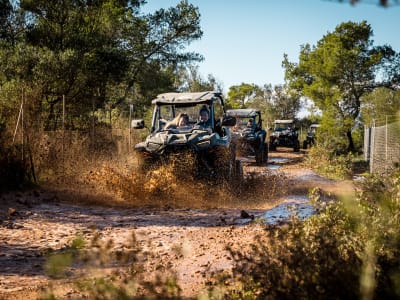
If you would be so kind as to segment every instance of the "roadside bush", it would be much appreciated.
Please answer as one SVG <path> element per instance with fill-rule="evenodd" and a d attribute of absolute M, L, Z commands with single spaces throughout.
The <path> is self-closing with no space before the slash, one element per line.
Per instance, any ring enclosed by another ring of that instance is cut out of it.
<path fill-rule="evenodd" d="M 306 162 L 310 167 L 320 174 L 332 179 L 346 179 L 351 176 L 352 164 L 353 155 L 351 153 L 347 154 L 337 155 L 334 152 L 330 151 L 325 147 L 321 145 L 316 146 L 311 148 L 307 157 Z"/>
<path fill-rule="evenodd" d="M 361 184 L 361 191 L 356 198 L 360 209 L 353 207 L 352 214 L 355 218 L 358 226 L 357 231 L 358 235 L 364 237 L 364 251 L 361 256 L 363 260 L 363 269 L 361 275 L 361 287 L 365 297 L 379 299 L 399 299 L 400 295 L 400 169 L 398 169 L 388 176 L 370 175 Z"/>
<path fill-rule="evenodd" d="M 230 250 L 232 256 L 235 262 L 233 273 L 235 287 L 228 292 L 227 299 L 355 299 L 359 297 L 358 278 L 361 269 L 362 261 L 356 254 L 362 250 L 361 241 L 355 236 L 351 219 L 344 212 L 342 203 L 330 203 L 324 208 L 324 212 L 305 221 L 294 218 L 288 225 L 275 227 L 268 227 L 264 236 L 258 238 L 251 251 L 247 253 Z"/>
<path fill-rule="evenodd" d="M 384 177 L 371 176 L 362 183 L 361 190 L 355 199 L 350 197 L 329 203 L 322 202 L 315 191 L 310 195 L 321 213 L 301 222 L 296 217 L 287 225 L 275 227 L 267 227 L 265 236 L 261 236 L 249 252 L 229 250 L 235 262 L 231 286 L 227 292 L 227 299 L 316 299 L 399 299 L 400 293 L 400 171 L 398 170 L 390 176 Z M 222 282 L 226 285 L 227 277 Z"/>

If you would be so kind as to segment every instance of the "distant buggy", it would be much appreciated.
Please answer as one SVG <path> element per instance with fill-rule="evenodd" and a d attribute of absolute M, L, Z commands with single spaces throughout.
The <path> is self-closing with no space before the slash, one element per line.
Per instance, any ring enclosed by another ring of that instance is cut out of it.
<path fill-rule="evenodd" d="M 236 125 L 231 129 L 232 133 L 232 137 L 236 142 L 238 150 L 242 155 L 254 155 L 255 157 L 256 163 L 261 164 L 268 162 L 268 144 L 265 144 L 267 133 L 262 127 L 262 119 L 260 110 L 251 108 L 247 109 L 232 109 L 227 111 L 227 116 L 236 118 Z"/>
<path fill-rule="evenodd" d="M 237 123 L 235 118 L 227 116 L 224 105 L 224 100 L 221 93 L 212 91 L 191 93 L 166 93 L 158 95 L 152 102 L 154 108 L 150 130 L 149 134 L 144 141 L 135 145 L 135 151 L 141 156 L 141 160 L 151 164 L 160 163 L 164 164 L 168 163 L 172 155 L 179 160 L 184 158 L 183 153 L 192 153 L 196 160 L 196 167 L 195 174 L 200 176 L 227 179 L 232 179 L 242 175 L 241 163 L 236 161 L 235 146 L 232 140 L 229 128 Z M 132 127 L 136 129 L 145 128 L 144 120 L 132 120 Z"/>
<path fill-rule="evenodd" d="M 274 120 L 274 126 L 273 131 L 270 135 L 269 145 L 269 149 L 275 151 L 277 147 L 292 147 L 295 153 L 300 150 L 300 143 L 298 137 L 298 133 L 293 120 Z"/>

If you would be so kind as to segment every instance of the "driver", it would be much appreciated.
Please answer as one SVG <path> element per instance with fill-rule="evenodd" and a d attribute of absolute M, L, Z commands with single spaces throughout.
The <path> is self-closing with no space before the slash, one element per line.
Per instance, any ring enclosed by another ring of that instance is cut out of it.
<path fill-rule="evenodd" d="M 184 127 L 189 125 L 189 118 L 187 114 L 185 113 L 179 113 L 176 117 L 165 126 L 165 129 L 175 129 L 179 127 Z"/>
<path fill-rule="evenodd" d="M 210 114 L 208 109 L 205 105 L 200 109 L 199 114 L 199 122 L 195 125 L 202 128 L 210 128 L 211 126 Z"/>

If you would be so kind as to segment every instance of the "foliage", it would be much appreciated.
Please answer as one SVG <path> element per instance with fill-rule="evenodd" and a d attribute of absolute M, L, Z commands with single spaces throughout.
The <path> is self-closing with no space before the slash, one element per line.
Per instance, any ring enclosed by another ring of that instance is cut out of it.
<path fill-rule="evenodd" d="M 318 142 L 316 146 L 310 148 L 307 158 L 306 162 L 311 168 L 315 170 L 322 175 L 332 179 L 347 179 L 351 176 L 353 155 L 351 153 L 338 155 L 335 151 L 339 148 L 337 144 L 333 147 L 335 150 L 331 149 L 332 146 L 331 141 L 327 144 Z"/>
<path fill-rule="evenodd" d="M 259 89 L 258 85 L 253 84 L 243 83 L 242 84 L 230 87 L 228 92 L 227 99 L 227 105 L 230 107 L 235 109 L 240 108 L 246 108 L 248 104 L 255 96 Z"/>
<path fill-rule="evenodd" d="M 343 204 L 337 203 L 321 203 L 321 214 L 301 222 L 295 217 L 287 226 L 267 227 L 264 237 L 260 237 L 248 253 L 230 250 L 235 263 L 233 273 L 234 279 L 239 281 L 238 288 L 233 288 L 228 299 L 254 299 L 323 299 L 358 298 L 358 275 L 361 269 L 361 260 L 356 254 L 362 250 L 362 245 L 352 230 L 353 225 L 349 217 L 343 210 Z M 320 201 L 317 197 L 316 202 Z"/>
<path fill-rule="evenodd" d="M 231 108 L 246 108 L 248 107 L 260 109 L 265 114 L 264 118 L 268 123 L 272 123 L 276 119 L 295 119 L 295 118 L 301 107 L 300 94 L 295 90 L 291 89 L 286 85 L 278 85 L 273 87 L 270 85 L 259 86 L 254 84 L 242 83 L 241 85 L 235 86 L 231 86 L 228 92 L 227 105 Z"/>
<path fill-rule="evenodd" d="M 10 190 L 17 189 L 22 187 L 29 182 L 31 173 L 30 172 L 29 165 L 25 159 L 21 159 L 21 152 L 19 148 L 22 145 L 8 146 L 2 145 L 0 140 L 0 191 Z"/>
<path fill-rule="evenodd" d="M 289 62 L 286 54 L 283 63 L 286 78 L 289 82 L 290 87 L 297 90 L 303 95 L 313 100 L 322 112 L 324 119 L 332 119 L 339 120 L 338 128 L 346 133 L 348 141 L 348 150 L 353 151 L 355 148 L 352 137 L 352 129 L 359 115 L 362 102 L 362 97 L 378 86 L 384 86 L 395 88 L 398 83 L 400 73 L 397 66 L 400 55 L 387 46 L 377 46 L 373 47 L 371 37 L 373 33 L 370 25 L 363 21 L 359 23 L 351 22 L 343 23 L 337 26 L 334 32 L 328 33 L 312 47 L 308 44 L 301 47 L 298 64 Z M 378 72 L 384 75 L 381 82 L 376 81 Z"/>
<path fill-rule="evenodd" d="M 267 227 L 265 236 L 258 237 L 257 241 L 249 252 L 229 250 L 235 262 L 232 279 L 225 275 L 223 281 L 228 299 L 345 299 L 351 298 L 374 299 L 394 299 L 400 297 L 399 269 L 400 233 L 400 170 L 396 171 L 388 177 L 369 176 L 361 183 L 360 191 L 355 198 L 350 196 L 326 203 L 318 189 L 312 190 L 309 196 L 318 210 L 318 214 L 304 221 L 300 221 L 295 217 L 288 225 Z M 230 281 L 229 287 L 225 286 Z"/>
<path fill-rule="evenodd" d="M 132 1 L 78 1 L 74 0 L 60 1 L 37 1 L 26 0 L 13 3 L 15 7 L 5 0 L 0 20 L 5 26 L 0 35 L 0 89 L 12 83 L 17 90 L 28 89 L 35 91 L 30 100 L 43 118 L 43 128 L 54 131 L 57 115 L 61 113 L 63 96 L 66 100 L 66 110 L 70 115 L 78 117 L 87 116 L 97 109 L 111 109 L 132 103 L 141 114 L 154 95 L 167 90 L 173 90 L 177 70 L 181 65 L 198 61 L 202 59 L 200 55 L 190 52 L 184 52 L 184 46 L 201 37 L 200 16 L 197 8 L 183 0 L 174 7 L 163 9 L 147 15 L 141 14 L 142 0 Z"/>
<path fill-rule="evenodd" d="M 223 88 L 221 83 L 211 74 L 207 75 L 207 79 L 202 78 L 201 74 L 199 72 L 199 68 L 196 66 L 190 66 L 187 68 L 181 68 L 180 72 L 180 76 L 178 76 L 179 83 L 179 90 L 183 92 L 194 92 L 209 91 L 213 91 L 222 92 Z"/>
<path fill-rule="evenodd" d="M 300 98 L 300 94 L 296 91 L 291 89 L 286 85 L 279 85 L 274 87 L 274 93 L 272 109 L 274 115 L 276 119 L 295 119 L 297 114 L 300 110 L 301 105 Z"/>
<path fill-rule="evenodd" d="M 396 117 L 396 113 L 400 110 L 400 91 L 393 91 L 389 89 L 385 88 L 379 88 L 368 94 L 363 97 L 363 104 L 361 108 L 361 116 L 364 124 L 368 126 L 372 126 L 374 121 L 377 127 L 384 124 L 387 122 L 391 123 Z"/>

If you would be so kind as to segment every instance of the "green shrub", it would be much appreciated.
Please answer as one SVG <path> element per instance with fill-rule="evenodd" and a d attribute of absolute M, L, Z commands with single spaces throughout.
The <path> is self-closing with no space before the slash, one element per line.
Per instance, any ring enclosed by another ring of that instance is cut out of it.
<path fill-rule="evenodd" d="M 352 162 L 353 156 L 351 153 L 347 154 L 337 155 L 334 152 L 330 151 L 325 147 L 318 145 L 316 147 L 312 147 L 310 150 L 306 160 L 306 163 L 317 172 L 329 178 L 334 179 L 346 179 L 350 177 L 352 172 Z"/>
<path fill-rule="evenodd" d="M 317 191 L 309 194 L 320 213 L 304 221 L 300 221 L 295 217 L 288 225 L 267 227 L 265 236 L 260 236 L 249 252 L 229 250 L 235 262 L 231 286 L 226 293 L 227 299 L 399 299 L 400 293 L 400 170 L 387 177 L 371 176 L 364 181 L 356 198 L 346 198 L 328 203 L 320 200 Z"/>
<path fill-rule="evenodd" d="M 354 234 L 352 222 L 343 211 L 342 203 L 332 203 L 327 205 L 319 216 L 315 216 L 305 221 L 301 221 L 295 218 L 287 225 L 267 228 L 265 236 L 257 238 L 258 242 L 254 244 L 251 251 L 246 253 L 230 250 L 235 263 L 234 274 L 235 281 L 240 281 L 239 288 L 229 291 L 228 298 L 235 299 L 336 299 L 353 298 L 359 298 L 358 279 L 362 263 L 356 254 L 362 249 L 360 243 Z"/>

